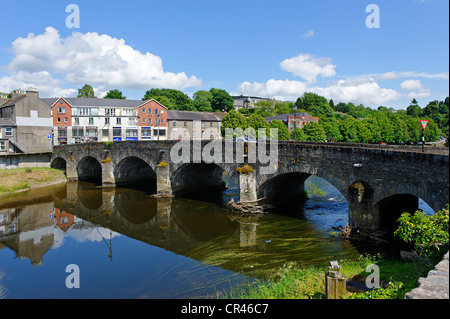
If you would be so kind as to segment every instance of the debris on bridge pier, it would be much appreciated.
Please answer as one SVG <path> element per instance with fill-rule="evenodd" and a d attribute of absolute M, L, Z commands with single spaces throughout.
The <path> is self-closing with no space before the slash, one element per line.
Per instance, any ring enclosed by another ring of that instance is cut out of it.
<path fill-rule="evenodd" d="M 263 214 L 268 209 L 273 207 L 269 205 L 258 205 L 257 203 L 265 198 L 260 199 L 256 201 L 246 202 L 244 202 L 238 201 L 237 204 L 233 198 L 227 204 L 230 209 L 234 212 L 248 213 L 253 214 Z"/>

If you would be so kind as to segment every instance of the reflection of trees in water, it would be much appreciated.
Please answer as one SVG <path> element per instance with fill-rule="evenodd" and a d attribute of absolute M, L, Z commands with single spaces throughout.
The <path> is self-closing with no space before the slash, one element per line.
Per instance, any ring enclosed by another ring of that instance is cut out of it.
<path fill-rule="evenodd" d="M 146 223 L 152 220 L 155 216 L 157 212 L 157 200 L 150 198 L 146 196 L 141 192 L 125 189 L 117 189 L 114 195 L 114 204 L 115 208 L 119 213 L 122 216 L 130 222 L 134 224 L 141 224 Z"/>

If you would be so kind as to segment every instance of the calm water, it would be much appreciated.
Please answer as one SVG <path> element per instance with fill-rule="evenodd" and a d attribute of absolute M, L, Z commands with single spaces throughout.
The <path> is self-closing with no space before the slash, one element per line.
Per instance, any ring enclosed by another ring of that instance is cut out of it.
<path fill-rule="evenodd" d="M 287 262 L 294 262 L 300 265 L 326 264 L 331 260 L 355 257 L 368 250 L 330 235 L 331 227 L 340 219 L 348 220 L 348 204 L 336 189 L 319 178 L 311 177 L 307 185 L 316 185 L 326 192 L 326 197 L 311 197 L 302 208 L 293 209 L 285 214 L 267 214 L 257 217 L 244 217 L 232 214 L 223 206 L 229 199 L 237 195 L 237 189 L 232 187 L 213 203 L 190 199 L 154 199 L 142 191 L 122 188 L 111 190 L 97 189 L 94 184 L 81 182 L 37 190 L 0 201 L 0 298 L 204 298 L 242 283 L 266 279 L 269 274 Z M 71 274 L 65 270 L 70 263 L 79 266 L 80 289 L 67 289 L 65 279 Z"/>

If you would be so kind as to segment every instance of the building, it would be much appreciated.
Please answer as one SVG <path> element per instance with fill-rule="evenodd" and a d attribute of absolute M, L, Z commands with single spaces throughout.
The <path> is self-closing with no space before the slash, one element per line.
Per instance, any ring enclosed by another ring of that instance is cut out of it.
<path fill-rule="evenodd" d="M 319 118 L 310 116 L 308 113 L 302 112 L 298 112 L 300 113 L 282 114 L 277 114 L 276 116 L 272 117 L 265 117 L 266 121 L 270 123 L 274 120 L 278 120 L 282 122 L 287 126 L 290 133 L 291 133 L 294 128 L 302 128 L 307 124 L 311 122 L 319 123 Z"/>
<path fill-rule="evenodd" d="M 0 108 L 0 153 L 37 153 L 52 152 L 51 136 L 52 132 L 51 113 L 48 105 L 39 98 L 39 93 L 35 88 L 30 88 L 25 92 L 18 90 L 12 93 L 11 98 L 3 102 Z"/>
<path fill-rule="evenodd" d="M 168 111 L 168 136 L 170 140 L 187 139 L 221 139 L 221 124 L 222 118 L 214 113 L 187 111 Z"/>
<path fill-rule="evenodd" d="M 112 141 L 163 140 L 167 139 L 167 108 L 155 100 L 142 101 L 136 100 L 108 99 L 88 98 L 53 98 L 48 99 L 43 99 L 51 109 L 53 125 L 53 145 L 59 145 L 91 142 Z"/>
<path fill-rule="evenodd" d="M 245 96 L 241 95 L 239 96 L 232 96 L 232 97 L 234 101 L 234 107 L 235 111 L 239 111 L 239 109 L 245 109 L 244 101 L 245 103 L 246 99 L 248 99 L 250 103 L 249 105 L 249 109 L 251 109 L 255 107 L 255 103 L 259 102 L 260 101 L 273 101 L 275 106 L 275 101 L 271 99 L 267 98 L 257 97 Z"/>

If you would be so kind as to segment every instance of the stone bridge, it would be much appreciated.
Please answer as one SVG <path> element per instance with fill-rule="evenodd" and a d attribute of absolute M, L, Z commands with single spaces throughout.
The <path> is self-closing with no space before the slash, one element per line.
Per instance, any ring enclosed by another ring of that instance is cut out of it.
<path fill-rule="evenodd" d="M 429 148 L 423 154 L 420 147 L 396 147 L 392 146 L 334 143 L 283 142 L 249 143 L 215 140 L 211 141 L 144 141 L 78 144 L 54 147 L 51 167 L 65 170 L 68 180 L 95 180 L 104 187 L 143 183 L 159 196 L 181 195 L 190 193 L 222 191 L 222 176 L 225 171 L 239 188 L 240 201 L 251 202 L 262 199 L 273 204 L 286 204 L 304 199 L 304 182 L 309 176 L 314 175 L 324 179 L 338 189 L 349 202 L 349 221 L 361 229 L 369 231 L 391 231 L 400 214 L 405 211 L 412 212 L 418 209 L 419 197 L 436 211 L 441 210 L 449 201 L 449 158 L 448 149 Z M 241 169 L 246 163 L 250 166 L 250 171 Z"/>

